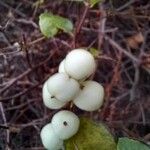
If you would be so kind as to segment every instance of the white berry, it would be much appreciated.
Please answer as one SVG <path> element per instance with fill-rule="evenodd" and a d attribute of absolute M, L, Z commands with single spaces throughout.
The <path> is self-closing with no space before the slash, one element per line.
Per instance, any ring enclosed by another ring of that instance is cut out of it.
<path fill-rule="evenodd" d="M 60 139 L 55 133 L 51 123 L 50 123 L 46 125 L 42 128 L 40 135 L 42 142 L 43 145 L 46 149 L 51 150 L 58 150 L 63 149 L 64 145 L 63 147 L 63 140 Z"/>
<path fill-rule="evenodd" d="M 87 81 L 83 83 L 83 88 L 80 92 L 78 96 L 74 99 L 74 104 L 79 108 L 86 111 L 94 111 L 98 109 L 102 106 L 104 98 L 104 88 L 98 83 L 94 81 Z"/>
<path fill-rule="evenodd" d="M 59 66 L 58 71 L 60 73 L 66 73 L 65 68 L 64 64 L 65 66 L 65 58 L 63 61 L 62 60 Z"/>
<path fill-rule="evenodd" d="M 51 109 L 58 109 L 64 106 L 66 103 L 58 100 L 49 93 L 47 87 L 47 82 L 45 82 L 43 86 L 42 97 L 43 97 L 43 101 L 45 106 Z"/>
<path fill-rule="evenodd" d="M 70 77 L 66 74 L 62 73 L 57 73 L 55 74 L 48 79 L 47 84 L 48 90 L 50 94 L 58 100 L 65 102 L 67 102 L 73 99 L 79 92 L 80 88 L 79 84 L 76 80 L 69 78 Z"/>
<path fill-rule="evenodd" d="M 73 113 L 69 111 L 64 111 L 66 110 L 62 111 L 61 111 L 55 114 L 53 117 L 51 123 L 52 121 L 53 128 L 55 132 L 59 137 L 60 138 L 64 140 L 65 139 L 67 139 L 71 137 L 76 134 L 79 128 L 79 118 Z"/>
<path fill-rule="evenodd" d="M 86 78 L 90 76 L 90 75 L 94 73 L 96 66 L 96 64 L 94 58 L 91 53 L 83 49 L 76 49 L 72 51 L 66 56 L 65 63 L 65 69 L 68 75 L 77 80 L 81 80 Z"/>

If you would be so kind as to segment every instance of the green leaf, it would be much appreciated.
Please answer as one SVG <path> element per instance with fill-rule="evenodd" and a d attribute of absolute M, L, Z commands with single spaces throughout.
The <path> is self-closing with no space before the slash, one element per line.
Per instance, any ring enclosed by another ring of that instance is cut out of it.
<path fill-rule="evenodd" d="M 70 33 L 73 29 L 73 25 L 71 21 L 65 18 L 55 15 L 53 15 L 53 21 L 55 26 L 59 29 L 63 30 L 65 32 Z"/>
<path fill-rule="evenodd" d="M 92 47 L 89 49 L 90 52 L 95 58 L 99 56 L 101 52 L 97 49 Z"/>
<path fill-rule="evenodd" d="M 65 0 L 67 1 L 78 2 L 82 2 L 86 0 Z"/>
<path fill-rule="evenodd" d="M 73 29 L 73 25 L 71 21 L 65 18 L 61 17 L 57 15 L 54 15 L 50 13 L 44 13 L 40 15 L 39 19 L 39 23 L 40 29 L 44 36 L 49 37 L 47 38 L 52 37 L 53 37 L 58 33 L 59 29 L 63 30 L 65 32 L 70 33 Z"/>
<path fill-rule="evenodd" d="M 105 1 L 103 0 L 66 0 L 69 1 L 80 2 L 84 2 L 89 4 L 90 6 L 91 7 L 92 7 L 98 3 L 101 2 Z"/>
<path fill-rule="evenodd" d="M 43 4 L 45 1 L 46 0 L 37 0 L 37 1 L 33 3 L 34 8 L 35 7 L 39 7 L 38 6 Z"/>
<path fill-rule="evenodd" d="M 44 13 L 40 15 L 39 19 L 39 23 L 40 29 L 44 36 L 49 37 L 47 38 L 55 36 L 57 34 L 58 30 L 53 24 L 53 20 L 51 16 L 52 15 L 48 13 Z"/>
<path fill-rule="evenodd" d="M 70 139 L 66 141 L 65 140 L 65 144 L 66 150 L 116 150 L 116 143 L 115 143 L 113 138 L 112 135 L 111 135 L 103 124 L 97 124 L 92 121 L 92 120 L 85 118 L 81 118 L 80 121 L 80 127 L 78 133 Z"/>
<path fill-rule="evenodd" d="M 119 138 L 119 140 L 117 146 L 117 150 L 150 150 L 150 148 L 146 145 L 136 140 L 131 139 L 124 137 L 126 138 Z"/>
<path fill-rule="evenodd" d="M 101 2 L 103 2 L 103 0 L 89 0 L 89 3 L 91 7 L 92 7 L 98 3 Z"/>

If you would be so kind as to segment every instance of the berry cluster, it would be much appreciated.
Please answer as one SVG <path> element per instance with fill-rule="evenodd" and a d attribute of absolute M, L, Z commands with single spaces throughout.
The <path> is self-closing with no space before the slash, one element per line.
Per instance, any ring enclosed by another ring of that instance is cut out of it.
<path fill-rule="evenodd" d="M 75 114 L 71 112 L 66 110 L 61 110 L 63 111 L 60 111 L 54 115 L 50 123 L 44 126 L 41 131 L 41 136 L 42 142 L 45 148 L 49 150 L 60 150 L 64 149 L 63 142 L 63 140 L 69 139 L 71 137 L 75 134 L 77 133 L 79 126 L 79 119 Z"/>
<path fill-rule="evenodd" d="M 95 72 L 96 64 L 94 58 L 91 53 L 83 49 L 76 49 L 71 51 L 61 63 L 60 63 L 58 72 L 52 76 L 44 83 L 43 90 L 43 99 L 45 106 L 51 109 L 59 109 L 66 105 L 67 103 L 71 101 L 79 108 L 86 111 L 93 111 L 97 110 L 102 106 L 103 102 L 104 94 L 104 90 L 102 86 L 97 82 L 89 80 L 87 79 Z M 69 111 L 60 111 L 53 116 L 51 123 L 47 124 L 41 131 L 41 137 L 44 147 L 50 150 L 55 150 L 62 149 L 63 145 L 63 140 L 67 139 L 77 133 L 79 126 L 79 120 L 77 116 L 73 113 Z"/>

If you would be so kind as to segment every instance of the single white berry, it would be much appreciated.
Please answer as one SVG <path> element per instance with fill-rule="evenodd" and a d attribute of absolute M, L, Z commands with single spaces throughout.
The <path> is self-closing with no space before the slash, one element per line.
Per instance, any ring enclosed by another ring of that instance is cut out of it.
<path fill-rule="evenodd" d="M 46 125 L 42 128 L 40 135 L 42 143 L 45 148 L 49 150 L 58 150 L 63 149 L 64 145 L 63 147 L 63 140 L 58 137 L 55 133 L 51 123 L 50 123 Z"/>
<path fill-rule="evenodd" d="M 55 74 L 48 79 L 47 82 L 48 91 L 52 96 L 58 100 L 65 102 L 67 102 L 71 100 L 79 93 L 80 87 L 79 83 L 75 80 L 70 78 L 69 77 L 67 74 L 61 73 L 57 73 Z"/>
<path fill-rule="evenodd" d="M 76 49 L 72 51 L 67 55 L 64 64 L 65 62 L 65 70 L 68 75 L 77 80 L 81 80 L 87 78 L 92 74 L 93 74 L 96 68 L 96 64 L 94 58 L 91 53 L 83 49 Z"/>
<path fill-rule="evenodd" d="M 69 111 L 64 110 L 62 111 L 61 111 L 55 114 L 53 117 L 51 123 L 52 121 L 53 128 L 55 132 L 59 137 L 60 138 L 64 140 L 69 138 L 76 134 L 79 128 L 79 118 L 73 113 Z"/>
<path fill-rule="evenodd" d="M 61 62 L 59 66 L 58 71 L 60 73 L 66 73 L 67 74 L 65 70 L 65 65 L 64 67 L 65 63 L 65 59 L 62 61 Z"/>
<path fill-rule="evenodd" d="M 47 82 L 45 82 L 43 86 L 42 97 L 43 97 L 43 101 L 45 106 L 51 109 L 58 109 L 64 106 L 66 103 L 58 100 L 49 93 L 47 87 Z"/>
<path fill-rule="evenodd" d="M 103 86 L 101 86 L 98 82 L 92 81 L 87 81 L 83 83 L 83 88 L 79 93 L 79 95 L 73 100 L 75 101 L 73 101 L 76 106 L 81 109 L 87 111 L 94 111 L 98 109 L 102 106 L 104 98 L 104 90 Z"/>

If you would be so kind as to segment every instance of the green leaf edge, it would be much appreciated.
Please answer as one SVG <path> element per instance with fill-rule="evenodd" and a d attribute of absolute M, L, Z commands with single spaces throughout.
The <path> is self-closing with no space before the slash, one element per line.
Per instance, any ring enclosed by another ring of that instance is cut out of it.
<path fill-rule="evenodd" d="M 142 150 L 150 150 L 150 146 L 147 145 L 141 142 L 140 141 L 125 137 L 120 137 L 122 138 L 119 138 L 117 145 L 117 150 L 132 150 L 130 149 L 125 149 L 126 147 L 121 146 L 125 143 L 126 145 L 128 141 L 129 143 L 129 147 L 132 148 L 130 146 L 132 141 L 132 147 L 135 143 L 135 145 L 138 144 L 139 146 L 139 143 L 142 147 L 143 145 L 143 149 L 139 149 Z"/>
<path fill-rule="evenodd" d="M 112 135 L 107 128 L 103 123 L 97 123 L 88 118 L 82 117 L 80 119 L 80 127 L 78 133 L 71 138 L 65 141 L 65 146 L 66 150 L 70 150 L 70 145 L 74 145 L 74 149 L 72 149 L 72 148 L 71 146 L 71 150 L 85 150 L 87 149 L 81 148 L 83 149 L 75 148 L 75 144 L 77 140 L 75 142 L 74 138 L 75 139 L 83 133 L 79 133 L 82 132 L 82 126 L 85 124 L 87 124 L 86 122 L 88 121 L 89 123 L 88 124 L 91 124 L 95 127 L 92 129 L 95 129 L 99 131 L 100 131 L 101 135 L 101 137 L 105 136 L 106 137 L 105 140 L 106 142 L 106 140 L 109 141 L 109 142 L 111 149 L 108 150 L 116 150 L 117 146 L 114 139 Z M 96 149 L 93 150 L 101 150 L 100 148 Z M 109 149 L 105 149 L 103 148 L 102 150 L 107 150 Z M 108 147 L 108 142 L 107 145 Z"/>
<path fill-rule="evenodd" d="M 43 35 L 47 37 L 48 38 L 53 37 L 57 34 L 59 29 L 60 29 L 67 33 L 71 33 L 73 30 L 73 26 L 72 22 L 68 19 L 57 15 L 54 15 L 50 12 L 44 12 L 46 13 L 42 13 L 39 17 L 39 23 L 40 29 Z M 46 17 L 48 21 L 47 22 L 49 21 L 50 23 L 46 26 L 48 26 L 47 28 L 43 28 L 43 23 L 46 19 Z M 51 30 L 46 29 L 48 28 L 51 28 Z"/>

